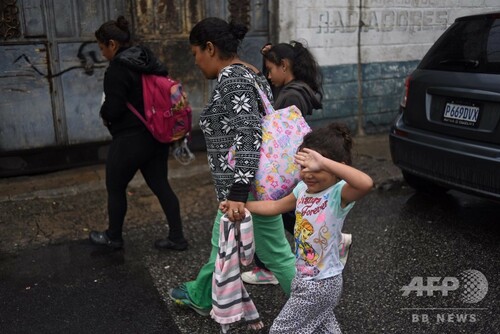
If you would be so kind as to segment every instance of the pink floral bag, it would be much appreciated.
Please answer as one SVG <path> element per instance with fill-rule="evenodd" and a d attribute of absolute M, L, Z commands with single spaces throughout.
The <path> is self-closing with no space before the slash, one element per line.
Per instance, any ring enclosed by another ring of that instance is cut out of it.
<path fill-rule="evenodd" d="M 256 85 L 257 89 L 265 107 L 265 115 L 262 120 L 262 142 L 260 150 L 260 160 L 258 169 L 256 173 L 254 181 L 251 187 L 251 191 L 257 200 L 276 200 L 289 195 L 300 179 L 300 168 L 294 161 L 294 155 L 302 142 L 304 135 L 311 131 L 309 126 L 302 115 L 300 110 L 294 105 L 283 109 L 275 110 L 264 92 Z M 233 146 L 229 153 L 229 165 L 234 166 L 235 148 Z"/>

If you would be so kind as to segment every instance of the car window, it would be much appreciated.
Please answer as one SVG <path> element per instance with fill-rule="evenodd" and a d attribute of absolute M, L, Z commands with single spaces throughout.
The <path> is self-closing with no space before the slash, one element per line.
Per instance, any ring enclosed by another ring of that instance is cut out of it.
<path fill-rule="evenodd" d="M 500 62 L 500 20 L 495 20 L 495 21 L 491 27 L 489 34 L 487 48 L 487 61 L 490 62 Z"/>
<path fill-rule="evenodd" d="M 447 71 L 500 74 L 500 19 L 483 17 L 479 19 L 465 20 L 455 22 L 437 41 L 422 60 L 418 67 L 421 69 L 427 69 Z"/>

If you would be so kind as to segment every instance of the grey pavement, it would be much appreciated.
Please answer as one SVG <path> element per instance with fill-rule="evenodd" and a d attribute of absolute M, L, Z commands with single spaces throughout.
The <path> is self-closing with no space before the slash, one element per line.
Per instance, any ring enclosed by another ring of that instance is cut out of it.
<path fill-rule="evenodd" d="M 155 250 L 152 246 L 155 239 L 164 236 L 168 229 L 159 205 L 139 173 L 131 182 L 128 192 L 129 205 L 124 228 L 125 250 L 118 253 L 100 252 L 87 241 L 89 230 L 106 228 L 106 200 L 103 164 L 45 174 L 0 179 L 0 308 L 2 315 L 0 319 L 0 332 L 21 333 L 36 331 L 43 333 L 98 333 L 102 332 L 137 333 L 186 333 L 216 333 L 218 328 L 210 318 L 205 318 L 173 304 L 167 297 L 168 290 L 180 283 L 194 278 L 210 252 L 210 237 L 213 217 L 217 206 L 205 152 L 197 152 L 195 161 L 185 167 L 173 159 L 169 162 L 169 175 L 172 186 L 179 196 L 186 237 L 191 245 L 187 252 L 167 252 Z M 403 185 L 401 173 L 391 162 L 387 133 L 354 138 L 354 165 L 372 176 L 376 188 L 385 190 Z M 248 290 L 254 300 L 265 323 L 270 324 L 285 301 L 285 296 L 278 286 L 248 286 Z M 236 333 L 246 333 L 242 326 Z M 37 322 L 29 321 L 33 316 L 37 317 Z"/>
<path fill-rule="evenodd" d="M 0 179 L 0 202 L 26 200 L 38 198 L 50 198 L 81 193 L 91 190 L 104 189 L 104 164 L 96 165 L 39 175 L 15 177 Z M 388 135 L 386 133 L 354 138 L 354 164 L 359 168 L 370 174 L 375 183 L 375 187 L 385 187 L 392 183 L 399 183 L 402 179 L 400 170 L 392 164 L 389 150 Z M 208 172 L 205 152 L 195 152 L 196 158 L 193 163 L 186 165 L 181 165 L 171 158 L 169 174 L 170 179 L 180 179 Z M 139 172 L 131 182 L 131 187 L 138 187 L 145 184 Z"/>

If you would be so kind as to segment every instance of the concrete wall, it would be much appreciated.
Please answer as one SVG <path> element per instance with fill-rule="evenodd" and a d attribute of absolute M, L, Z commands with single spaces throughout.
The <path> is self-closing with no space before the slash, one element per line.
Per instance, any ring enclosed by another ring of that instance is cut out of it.
<path fill-rule="evenodd" d="M 323 69 L 325 98 L 323 110 L 316 112 L 311 121 L 314 125 L 336 120 L 345 121 L 359 133 L 374 133 L 386 131 L 397 113 L 404 86 L 404 79 L 418 63 L 433 43 L 457 17 L 473 14 L 500 10 L 500 0 L 315 0 L 305 1 L 279 0 L 279 9 L 278 40 L 282 42 L 293 40 L 305 41 Z"/>

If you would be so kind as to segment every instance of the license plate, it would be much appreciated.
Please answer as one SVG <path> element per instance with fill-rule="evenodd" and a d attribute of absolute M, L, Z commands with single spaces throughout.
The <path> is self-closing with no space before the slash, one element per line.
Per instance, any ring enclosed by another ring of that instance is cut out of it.
<path fill-rule="evenodd" d="M 476 126 L 478 119 L 479 119 L 480 109 L 477 105 L 472 105 L 460 104 L 452 102 L 448 102 L 445 107 L 443 115 L 443 121 L 454 124 L 466 126 Z"/>

